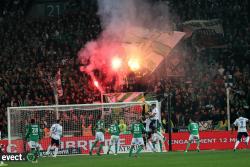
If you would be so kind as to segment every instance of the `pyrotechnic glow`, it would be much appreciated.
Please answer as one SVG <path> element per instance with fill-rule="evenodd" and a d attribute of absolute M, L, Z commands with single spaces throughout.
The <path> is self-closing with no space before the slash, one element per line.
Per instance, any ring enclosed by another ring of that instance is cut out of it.
<path fill-rule="evenodd" d="M 121 66 L 122 65 L 122 61 L 121 58 L 117 57 L 116 57 L 112 59 L 112 67 L 114 70 L 118 70 Z"/>
<path fill-rule="evenodd" d="M 100 85 L 98 81 L 94 75 L 93 73 L 94 72 L 90 73 L 91 78 L 94 86 L 102 93 L 104 92 L 103 87 L 102 89 L 102 85 Z"/>
<path fill-rule="evenodd" d="M 79 69 L 81 72 L 84 72 L 85 68 L 82 66 L 80 66 Z"/>
<path fill-rule="evenodd" d="M 129 58 L 128 65 L 132 71 L 135 71 L 139 70 L 140 66 L 138 59 L 131 58 L 130 60 Z"/>
<path fill-rule="evenodd" d="M 99 88 L 99 84 L 98 81 L 94 80 L 94 85 L 98 88 Z"/>
<path fill-rule="evenodd" d="M 169 12 L 167 12 L 169 8 L 166 3 L 161 1 L 154 3 L 152 8 L 152 3 L 145 0 L 125 0 L 121 1 L 115 0 L 98 0 L 98 15 L 99 15 L 103 31 L 97 36 L 97 38 L 90 41 L 85 44 L 78 53 L 79 62 L 85 66 L 79 70 L 91 76 L 90 82 L 92 86 L 97 88 L 101 92 L 106 92 L 105 88 L 112 83 L 112 87 L 116 88 L 120 88 L 120 85 L 124 84 L 124 80 L 131 71 L 135 71 L 136 72 L 140 70 L 147 69 L 144 74 L 149 74 L 154 71 L 157 66 L 162 62 L 164 58 L 162 55 L 167 56 L 184 35 L 181 37 L 177 37 L 181 32 L 176 33 L 175 31 L 171 34 L 166 32 L 166 27 L 169 27 Z M 96 75 L 92 72 L 96 70 L 100 71 L 100 75 Z M 154 64 L 147 63 L 152 61 L 153 58 Z M 143 13 L 143 15 L 138 15 L 138 13 Z"/>

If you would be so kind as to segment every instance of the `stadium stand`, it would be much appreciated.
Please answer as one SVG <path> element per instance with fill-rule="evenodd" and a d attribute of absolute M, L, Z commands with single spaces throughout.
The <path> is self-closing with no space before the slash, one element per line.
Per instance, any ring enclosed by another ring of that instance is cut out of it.
<path fill-rule="evenodd" d="M 97 37 L 102 30 L 98 16 L 96 14 L 96 8 L 87 8 L 82 11 L 66 12 L 63 16 L 52 18 L 31 18 L 26 16 L 32 2 L 29 0 L 14 0 L 10 1 L 4 0 L 0 2 L 0 65 L 0 129 L 3 137 L 7 135 L 6 116 L 6 107 L 11 106 L 44 105 L 54 104 L 53 90 L 50 85 L 50 77 L 56 74 L 57 67 L 62 67 L 62 80 L 64 95 L 60 100 L 60 104 L 70 104 L 91 103 L 100 101 L 100 95 L 93 85 L 91 87 L 89 75 L 79 72 L 79 64 L 76 57 L 78 50 L 87 42 Z M 181 29 L 179 25 L 185 21 L 194 19 L 207 20 L 217 18 L 221 19 L 223 24 L 226 47 L 213 49 L 208 49 L 198 52 L 191 45 L 190 39 L 183 42 L 183 47 L 186 51 L 183 61 L 185 72 L 185 77 L 178 79 L 163 78 L 155 84 L 150 84 L 156 86 L 143 88 L 145 92 L 150 92 L 161 93 L 165 91 L 173 91 L 173 107 L 172 124 L 176 130 L 187 125 L 189 116 L 193 114 L 198 121 L 205 121 L 212 120 L 213 129 L 219 130 L 226 129 L 226 100 L 225 86 L 226 76 L 232 75 L 234 92 L 231 98 L 231 116 L 234 121 L 237 112 L 245 112 L 248 118 L 250 118 L 250 113 L 249 109 L 250 101 L 250 76 L 249 72 L 250 36 L 250 29 L 248 7 L 249 5 L 247 0 L 168 0 L 171 12 L 176 16 L 173 20 L 177 29 Z M 140 85 L 131 85 L 127 91 L 134 91 L 141 90 Z M 163 124 L 166 124 L 165 106 L 163 104 L 162 111 Z M 61 65 L 67 62 L 67 66 Z"/>

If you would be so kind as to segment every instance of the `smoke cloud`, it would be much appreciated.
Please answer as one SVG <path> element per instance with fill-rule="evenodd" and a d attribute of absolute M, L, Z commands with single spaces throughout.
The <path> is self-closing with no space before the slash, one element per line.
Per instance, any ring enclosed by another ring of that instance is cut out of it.
<path fill-rule="evenodd" d="M 126 72 L 113 71 L 110 65 L 113 57 L 118 56 L 125 60 L 127 55 L 126 55 L 123 47 L 122 47 L 124 39 L 131 38 L 130 33 L 129 33 L 132 29 L 139 28 L 147 29 L 155 31 L 167 31 L 171 29 L 169 22 L 169 18 L 168 5 L 164 2 L 154 2 L 151 0 L 98 0 L 98 14 L 101 20 L 103 31 L 97 40 L 88 42 L 78 53 L 78 57 L 81 63 L 88 61 L 90 62 L 84 71 L 93 76 L 93 70 L 98 69 L 104 74 L 101 81 L 103 86 L 104 84 L 112 80 L 116 76 L 116 84 L 121 84 L 122 82 L 123 75 L 126 75 Z"/>
<path fill-rule="evenodd" d="M 113 36 L 121 38 L 125 35 L 124 33 L 132 27 L 143 27 L 149 29 L 156 29 L 160 30 L 168 28 L 168 21 L 169 17 L 168 8 L 166 2 L 154 2 L 147 0 L 109 0 L 98 0 L 99 9 L 98 13 L 100 16 L 102 25 L 104 29 L 104 33 Z"/>

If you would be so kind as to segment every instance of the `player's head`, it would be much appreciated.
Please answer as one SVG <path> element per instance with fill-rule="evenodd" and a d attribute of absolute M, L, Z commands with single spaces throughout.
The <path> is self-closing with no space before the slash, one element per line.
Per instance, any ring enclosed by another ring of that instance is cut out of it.
<path fill-rule="evenodd" d="M 242 110 L 238 112 L 237 113 L 238 117 L 244 117 L 245 115 L 243 110 Z"/>
<path fill-rule="evenodd" d="M 59 119 L 55 122 L 58 124 L 61 124 L 62 123 L 61 119 Z"/>
<path fill-rule="evenodd" d="M 156 106 L 156 104 L 152 104 L 151 107 L 153 110 Z"/>
<path fill-rule="evenodd" d="M 146 112 L 145 116 L 145 120 L 146 119 L 150 117 L 148 112 L 147 114 Z"/>
<path fill-rule="evenodd" d="M 119 122 L 120 124 L 124 124 L 124 120 L 122 119 L 120 119 Z"/>
<path fill-rule="evenodd" d="M 194 122 L 194 118 L 190 117 L 189 120 L 190 123 Z"/>
<path fill-rule="evenodd" d="M 35 119 L 31 119 L 31 124 L 35 124 Z"/>
<path fill-rule="evenodd" d="M 101 115 L 98 115 L 97 119 L 99 120 L 103 120 L 104 119 L 104 115 L 103 114 L 99 114 Z"/>
<path fill-rule="evenodd" d="M 141 118 L 138 118 L 136 121 L 136 123 L 141 123 Z"/>

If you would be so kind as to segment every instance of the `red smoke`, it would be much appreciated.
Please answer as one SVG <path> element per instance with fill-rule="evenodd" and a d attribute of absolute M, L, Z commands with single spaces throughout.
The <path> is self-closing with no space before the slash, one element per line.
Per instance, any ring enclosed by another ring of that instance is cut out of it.
<path fill-rule="evenodd" d="M 115 78 L 116 80 L 114 87 L 119 86 L 127 72 L 126 72 L 128 68 L 125 66 L 124 62 L 126 59 L 125 51 L 120 42 L 101 39 L 98 39 L 100 40 L 90 42 L 86 44 L 84 48 L 83 48 L 79 51 L 78 56 L 80 63 L 84 65 L 87 61 L 88 62 L 86 66 L 82 66 L 80 67 L 80 71 L 85 72 L 91 76 L 92 81 L 95 81 L 97 76 L 95 76 L 94 71 L 97 70 L 101 71 L 102 75 L 101 80 L 99 80 L 100 85 L 104 86 Z"/>
<path fill-rule="evenodd" d="M 98 0 L 98 15 L 99 15 L 103 31 L 97 40 L 89 42 L 79 51 L 78 55 L 79 61 L 82 65 L 79 71 L 85 72 L 91 76 L 92 82 L 98 81 L 99 89 L 103 87 L 103 91 L 105 91 L 105 86 L 111 83 L 112 87 L 116 88 L 123 83 L 124 78 L 132 71 L 137 71 L 141 69 L 144 69 L 148 62 L 145 62 L 146 53 L 148 57 L 149 50 L 147 48 L 150 43 L 146 42 L 145 38 L 147 38 L 150 33 L 146 30 L 165 30 L 167 23 L 168 9 L 167 5 L 161 2 L 153 5 L 146 0 L 126 0 L 122 1 L 114 0 Z M 140 43 L 144 46 L 139 47 Z"/>

